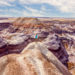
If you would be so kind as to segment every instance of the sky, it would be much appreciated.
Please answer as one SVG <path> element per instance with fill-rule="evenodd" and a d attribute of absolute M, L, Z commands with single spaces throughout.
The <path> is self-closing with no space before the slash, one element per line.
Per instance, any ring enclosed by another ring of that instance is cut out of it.
<path fill-rule="evenodd" d="M 0 17 L 65 17 L 70 18 L 68 17 L 75 18 L 75 0 L 0 0 Z"/>

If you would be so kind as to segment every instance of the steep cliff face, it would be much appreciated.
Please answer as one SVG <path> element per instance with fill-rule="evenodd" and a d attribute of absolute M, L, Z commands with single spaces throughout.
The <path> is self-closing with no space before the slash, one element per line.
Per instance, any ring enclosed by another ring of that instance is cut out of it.
<path fill-rule="evenodd" d="M 64 65 L 62 64 L 61 63 L 47 48 L 41 43 L 40 42 L 34 43 L 36 42 L 29 44 L 22 52 L 21 54 L 13 54 L 1 57 L 0 60 L 0 75 L 9 75 L 7 74 L 12 75 L 71 75 L 70 73 Z"/>
<path fill-rule="evenodd" d="M 63 44 L 66 49 L 67 52 L 69 56 L 68 61 L 69 59 L 68 65 L 69 69 L 71 69 L 75 67 L 75 39 L 74 38 L 75 36 L 68 34 L 67 35 L 67 36 L 61 37 L 65 39 L 62 39 Z"/>

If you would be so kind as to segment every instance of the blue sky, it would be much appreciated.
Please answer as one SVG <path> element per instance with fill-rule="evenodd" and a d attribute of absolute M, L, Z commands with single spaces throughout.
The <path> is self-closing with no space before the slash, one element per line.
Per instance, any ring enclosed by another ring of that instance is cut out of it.
<path fill-rule="evenodd" d="M 71 17 L 75 18 L 75 0 L 0 0 L 0 17 Z"/>

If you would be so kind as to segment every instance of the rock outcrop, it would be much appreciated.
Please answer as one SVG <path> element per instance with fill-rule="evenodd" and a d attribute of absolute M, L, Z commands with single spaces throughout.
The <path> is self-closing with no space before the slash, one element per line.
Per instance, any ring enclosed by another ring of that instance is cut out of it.
<path fill-rule="evenodd" d="M 47 46 L 48 49 L 60 60 L 63 64 L 67 66 L 68 58 L 68 54 L 60 39 L 57 35 L 53 34 L 50 34 L 42 43 Z"/>
<path fill-rule="evenodd" d="M 68 65 L 70 69 L 74 68 L 75 66 L 74 67 L 75 63 L 75 19 L 49 19 L 51 20 L 47 19 L 45 22 L 45 20 L 41 20 L 43 21 L 45 25 L 49 25 L 50 28 L 49 29 L 50 33 L 58 35 L 60 37 L 61 41 L 65 48 L 68 54 L 69 55 L 68 60 L 69 65 Z M 73 66 L 69 66 L 72 64 L 73 64 Z"/>
<path fill-rule="evenodd" d="M 1 57 L 0 60 L 0 75 L 71 75 L 71 74 L 63 64 L 52 54 L 53 53 L 49 51 L 42 43 L 39 42 L 35 43 L 36 42 L 29 44 L 22 52 L 21 54 L 13 54 Z"/>
<path fill-rule="evenodd" d="M 2 23 L 4 22 L 0 23 L 0 31 L 1 31 L 8 28 L 8 27 L 12 24 L 8 22 Z"/>
<path fill-rule="evenodd" d="M 9 33 L 4 34 L 6 35 L 2 34 L 0 40 L 0 56 L 5 55 L 6 52 L 6 54 L 15 53 L 20 53 L 23 49 L 28 43 L 29 37 L 28 37 L 22 33 L 11 33 L 13 34 Z"/>

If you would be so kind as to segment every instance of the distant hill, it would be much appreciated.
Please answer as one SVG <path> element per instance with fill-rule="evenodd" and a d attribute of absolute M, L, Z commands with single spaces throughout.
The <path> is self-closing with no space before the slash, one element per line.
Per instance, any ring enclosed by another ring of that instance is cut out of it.
<path fill-rule="evenodd" d="M 0 17 L 0 20 L 5 20 L 9 18 L 4 17 Z"/>
<path fill-rule="evenodd" d="M 40 27 L 38 28 L 44 27 L 44 25 L 41 21 L 36 18 L 17 18 L 13 23 L 14 26 L 27 28 L 37 28 Z"/>

